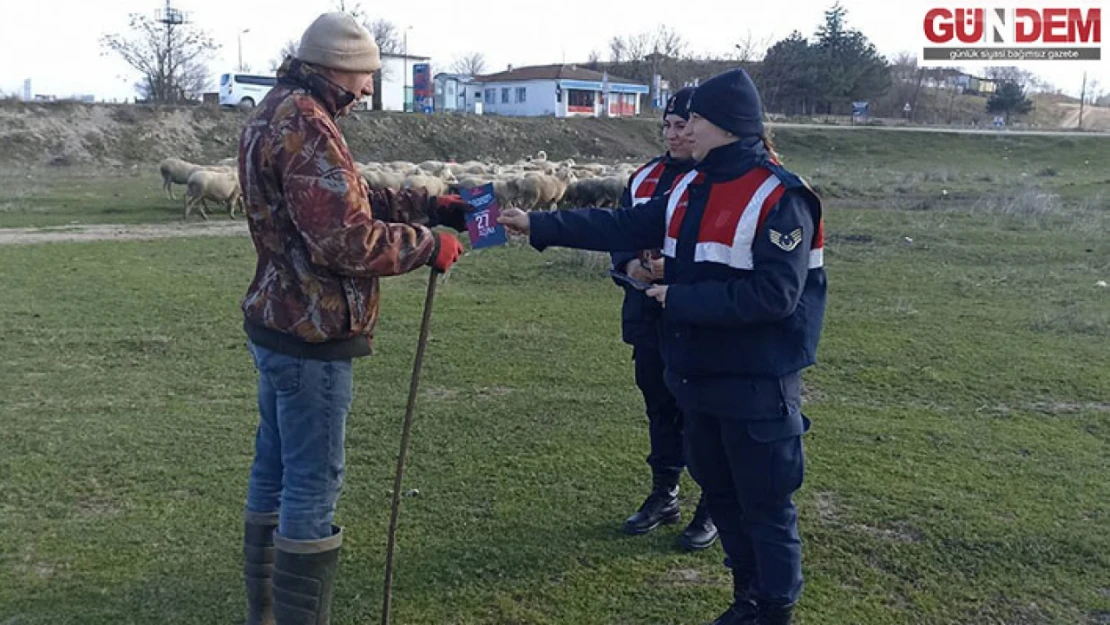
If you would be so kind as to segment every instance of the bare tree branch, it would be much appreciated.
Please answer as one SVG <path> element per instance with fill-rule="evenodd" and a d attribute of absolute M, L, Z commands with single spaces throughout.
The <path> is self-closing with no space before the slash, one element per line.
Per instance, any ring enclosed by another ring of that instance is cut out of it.
<path fill-rule="evenodd" d="M 404 53 L 402 39 L 402 35 L 398 28 L 391 22 L 385 19 L 377 19 L 371 22 L 363 22 L 372 35 L 382 54 L 399 54 Z"/>
<path fill-rule="evenodd" d="M 486 70 L 486 60 L 483 54 L 479 52 L 471 52 L 456 58 L 452 66 L 452 70 L 456 73 L 465 75 L 474 76 L 483 74 Z"/>
<path fill-rule="evenodd" d="M 209 80 L 206 64 L 219 46 L 203 31 L 188 24 L 165 24 L 135 12 L 129 16 L 129 34 L 105 34 L 100 40 L 103 50 L 117 54 L 142 76 L 135 86 L 142 96 L 156 102 L 175 102 L 196 97 L 207 88 Z"/>
<path fill-rule="evenodd" d="M 734 46 L 734 52 L 731 53 L 730 58 L 742 64 L 751 63 L 760 60 L 773 43 L 772 39 L 769 36 L 761 39 L 755 39 L 749 28 L 745 34 Z"/>
<path fill-rule="evenodd" d="M 336 10 L 348 13 L 354 17 L 358 21 L 363 22 L 366 18 L 365 12 L 361 5 L 360 1 L 335 0 L 334 5 Z"/>
<path fill-rule="evenodd" d="M 676 58 L 684 54 L 686 47 L 686 42 L 679 33 L 672 28 L 665 25 L 660 25 L 654 33 L 645 37 L 649 42 L 650 54 L 654 54 L 669 58 Z"/>
<path fill-rule="evenodd" d="M 299 46 L 299 42 L 291 39 L 283 44 L 278 54 L 279 55 L 270 61 L 270 72 L 276 72 L 284 62 L 286 58 L 295 56 Z"/>

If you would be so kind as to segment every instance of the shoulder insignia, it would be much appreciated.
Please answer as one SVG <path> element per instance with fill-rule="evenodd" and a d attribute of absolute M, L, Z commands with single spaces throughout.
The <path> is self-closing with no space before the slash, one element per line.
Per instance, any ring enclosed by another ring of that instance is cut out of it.
<path fill-rule="evenodd" d="M 783 234 L 773 229 L 769 229 L 769 234 L 771 242 L 776 246 L 786 252 L 791 252 L 797 247 L 801 240 L 803 232 L 800 227 L 787 234 Z"/>

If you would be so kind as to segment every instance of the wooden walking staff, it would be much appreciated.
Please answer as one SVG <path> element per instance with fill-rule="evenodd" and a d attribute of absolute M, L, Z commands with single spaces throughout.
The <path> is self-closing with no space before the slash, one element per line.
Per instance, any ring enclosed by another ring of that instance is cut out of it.
<path fill-rule="evenodd" d="M 381 625 L 389 625 L 392 595 L 392 581 L 394 552 L 401 497 L 402 482 L 409 445 L 420 374 L 427 342 L 431 315 L 439 271 L 433 268 L 429 278 L 417 351 L 414 363 L 407 406 L 404 418 L 400 449 L 397 462 L 392 498 L 391 520 L 389 529 L 386 561 Z"/>

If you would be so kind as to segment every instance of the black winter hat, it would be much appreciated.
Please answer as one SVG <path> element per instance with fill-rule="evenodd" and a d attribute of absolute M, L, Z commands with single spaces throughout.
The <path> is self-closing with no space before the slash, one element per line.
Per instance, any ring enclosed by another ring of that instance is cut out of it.
<path fill-rule="evenodd" d="M 689 105 L 689 112 L 698 114 L 717 126 L 739 137 L 752 136 L 760 136 L 764 132 L 762 103 L 756 86 L 748 74 L 742 69 L 734 69 L 710 78 L 696 88 Z"/>
<path fill-rule="evenodd" d="M 689 106 L 691 97 L 694 92 L 694 87 L 685 87 L 669 97 L 663 114 L 664 118 L 668 115 L 676 115 L 686 120 L 689 120 Z"/>

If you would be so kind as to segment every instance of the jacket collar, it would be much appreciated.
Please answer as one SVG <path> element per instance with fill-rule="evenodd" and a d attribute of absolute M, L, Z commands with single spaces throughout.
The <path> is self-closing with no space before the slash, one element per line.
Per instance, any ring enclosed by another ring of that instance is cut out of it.
<path fill-rule="evenodd" d="M 766 165 L 771 162 L 771 158 L 759 137 L 746 137 L 730 144 L 714 148 L 697 165 L 697 170 L 705 174 L 710 181 L 719 181 L 735 179 L 756 167 Z"/>
<path fill-rule="evenodd" d="M 695 167 L 696 163 L 693 159 L 679 159 L 672 157 L 668 150 L 662 157 L 661 161 L 667 169 L 674 169 L 683 172 L 687 172 Z"/>
<path fill-rule="evenodd" d="M 319 101 L 333 118 L 337 116 L 340 111 L 356 99 L 356 95 L 339 86 L 322 74 L 319 68 L 288 56 L 278 70 L 277 75 L 281 83 L 306 90 Z"/>

